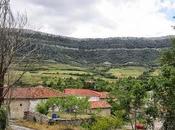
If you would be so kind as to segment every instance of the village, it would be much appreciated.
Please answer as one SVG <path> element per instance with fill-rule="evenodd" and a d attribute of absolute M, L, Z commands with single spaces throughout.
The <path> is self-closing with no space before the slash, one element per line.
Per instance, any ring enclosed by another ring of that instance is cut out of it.
<path fill-rule="evenodd" d="M 107 101 L 109 95 L 108 92 L 98 92 L 93 90 L 87 89 L 66 89 L 62 92 L 49 88 L 41 86 L 37 86 L 35 87 L 30 87 L 24 88 L 16 87 L 18 88 L 13 88 L 11 95 L 9 95 L 11 97 L 10 110 L 10 117 L 13 119 L 23 119 L 24 117 L 24 113 L 29 112 L 36 112 L 37 105 L 41 102 L 51 98 L 64 98 L 68 96 L 74 96 L 77 98 L 87 98 L 90 105 L 90 108 L 89 106 L 90 113 L 96 114 L 100 114 L 102 116 L 110 116 L 111 112 L 111 106 Z M 59 112 L 54 110 L 52 112 L 54 113 Z M 8 94 L 7 96 L 7 101 L 8 99 Z"/>
<path fill-rule="evenodd" d="M 0 130 L 175 130 L 175 26 L 175 0 L 70 0 L 0 0 Z"/>

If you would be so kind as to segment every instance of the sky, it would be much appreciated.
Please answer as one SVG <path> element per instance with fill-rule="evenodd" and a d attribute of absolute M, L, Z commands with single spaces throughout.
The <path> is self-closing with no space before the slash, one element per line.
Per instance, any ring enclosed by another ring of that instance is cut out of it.
<path fill-rule="evenodd" d="M 53 34 L 57 35 L 61 35 L 80 38 L 92 38 L 117 37 L 153 37 L 171 35 L 175 35 L 175 30 L 173 30 L 172 26 L 175 25 L 175 19 L 172 17 L 175 16 L 175 0 L 11 0 L 11 6 L 13 13 L 18 12 L 22 13 L 27 14 L 28 20 L 28 24 L 26 28 L 44 32 Z"/>

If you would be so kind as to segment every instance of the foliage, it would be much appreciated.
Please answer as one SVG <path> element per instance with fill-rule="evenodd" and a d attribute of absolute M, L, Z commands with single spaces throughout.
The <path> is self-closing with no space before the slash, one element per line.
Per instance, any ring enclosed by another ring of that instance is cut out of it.
<path fill-rule="evenodd" d="M 99 91 L 110 91 L 112 88 L 113 83 L 111 83 L 102 79 L 98 78 L 96 79 L 92 77 L 90 78 L 85 77 L 81 76 L 83 77 L 77 78 L 75 79 L 71 77 L 69 78 L 61 79 L 63 78 L 49 78 L 47 77 L 43 78 L 43 84 L 49 87 L 56 89 L 63 90 L 67 88 L 80 88 L 91 89 Z M 89 79 L 95 82 L 96 83 L 92 84 L 89 85 L 85 83 L 88 79 Z"/>
<path fill-rule="evenodd" d="M 56 107 L 58 107 L 60 112 L 61 111 L 64 112 L 64 111 L 72 113 L 75 113 L 75 117 L 77 113 L 82 113 L 86 111 L 90 106 L 88 105 L 90 105 L 87 99 L 88 98 L 80 98 L 73 96 L 68 96 L 64 98 L 51 98 L 44 102 L 40 102 L 37 106 L 37 111 L 43 114 L 47 115 L 48 113 L 49 108 Z"/>
<path fill-rule="evenodd" d="M 41 60 L 52 60 L 60 63 L 77 64 L 102 64 L 107 61 L 113 64 L 142 64 L 140 65 L 149 64 L 154 64 L 156 59 L 159 55 L 160 54 L 158 49 L 160 49 L 171 46 L 170 45 L 170 39 L 168 38 L 116 38 L 94 39 L 78 39 L 59 36 L 55 36 L 36 32 L 31 33 L 33 34 L 31 38 L 30 38 L 32 43 L 38 45 L 40 49 L 38 52 L 41 57 Z M 26 32 L 26 37 L 28 38 L 29 33 Z"/>
<path fill-rule="evenodd" d="M 4 108 L 0 108 L 0 130 L 5 130 L 6 126 L 7 114 Z"/>
<path fill-rule="evenodd" d="M 45 101 L 40 101 L 42 102 L 38 103 L 36 109 L 39 113 L 47 115 L 48 113 L 49 108 Z"/>
<path fill-rule="evenodd" d="M 97 117 L 96 116 L 95 121 L 90 128 L 92 130 L 115 130 L 116 128 L 120 128 L 123 124 L 123 123 L 122 119 L 117 118 L 113 116 L 109 117 Z"/>
<path fill-rule="evenodd" d="M 87 98 L 78 98 L 75 96 L 68 96 L 66 99 L 65 104 L 64 108 L 65 107 L 66 110 L 67 108 L 68 112 L 79 113 L 85 112 L 85 110 L 87 110 L 90 106 L 90 105 Z"/>
<path fill-rule="evenodd" d="M 137 116 L 139 111 L 143 110 L 141 109 L 144 104 L 145 99 L 146 95 L 146 90 L 144 85 L 142 81 L 134 78 L 129 77 L 129 78 L 122 79 L 117 82 L 116 85 L 117 85 L 115 89 L 113 90 L 112 95 L 116 97 L 117 99 L 117 101 L 113 102 L 112 106 L 113 105 L 116 106 L 117 110 L 115 111 L 122 111 L 123 109 L 123 115 L 124 119 L 129 121 L 130 122 L 133 129 L 136 124 L 136 122 L 139 118 Z M 132 117 L 131 115 L 132 113 Z"/>
<path fill-rule="evenodd" d="M 153 94 L 154 102 L 155 102 L 158 109 L 158 116 L 162 119 L 164 120 L 164 129 L 167 130 L 174 130 L 175 128 L 175 89 L 175 40 L 172 40 L 172 47 L 164 52 L 161 58 L 161 74 L 158 76 L 150 80 L 150 85 L 152 89 L 154 96 Z"/>
<path fill-rule="evenodd" d="M 172 39 L 172 47 L 164 51 L 163 52 L 161 56 L 161 59 L 160 59 L 162 67 L 163 65 L 167 65 L 174 66 L 175 68 L 175 39 Z"/>

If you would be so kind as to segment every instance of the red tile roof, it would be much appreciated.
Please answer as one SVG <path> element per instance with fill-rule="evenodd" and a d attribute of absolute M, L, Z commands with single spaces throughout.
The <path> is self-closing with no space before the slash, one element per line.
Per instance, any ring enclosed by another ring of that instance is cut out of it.
<path fill-rule="evenodd" d="M 64 92 L 66 95 L 71 95 L 80 96 L 93 97 L 108 98 L 108 92 L 98 92 L 93 90 L 87 89 L 65 89 Z"/>
<path fill-rule="evenodd" d="M 108 102 L 104 101 L 91 101 L 90 103 L 90 107 L 91 109 L 104 108 L 111 108 L 111 106 Z"/>
<path fill-rule="evenodd" d="M 34 87 L 20 88 L 22 87 L 13 88 L 13 90 L 11 89 L 7 95 L 6 97 L 8 97 L 10 93 L 11 92 L 12 92 L 12 96 L 10 96 L 14 99 L 45 99 L 53 97 L 63 97 L 64 95 L 64 94 L 56 90 L 51 89 L 46 87 L 40 86 L 36 86 L 38 87 Z"/>

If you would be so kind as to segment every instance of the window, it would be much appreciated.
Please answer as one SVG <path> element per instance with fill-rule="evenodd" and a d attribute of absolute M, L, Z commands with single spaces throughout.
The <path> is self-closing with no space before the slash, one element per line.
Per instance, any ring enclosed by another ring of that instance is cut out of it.
<path fill-rule="evenodd" d="M 22 104 L 19 105 L 22 106 Z"/>

